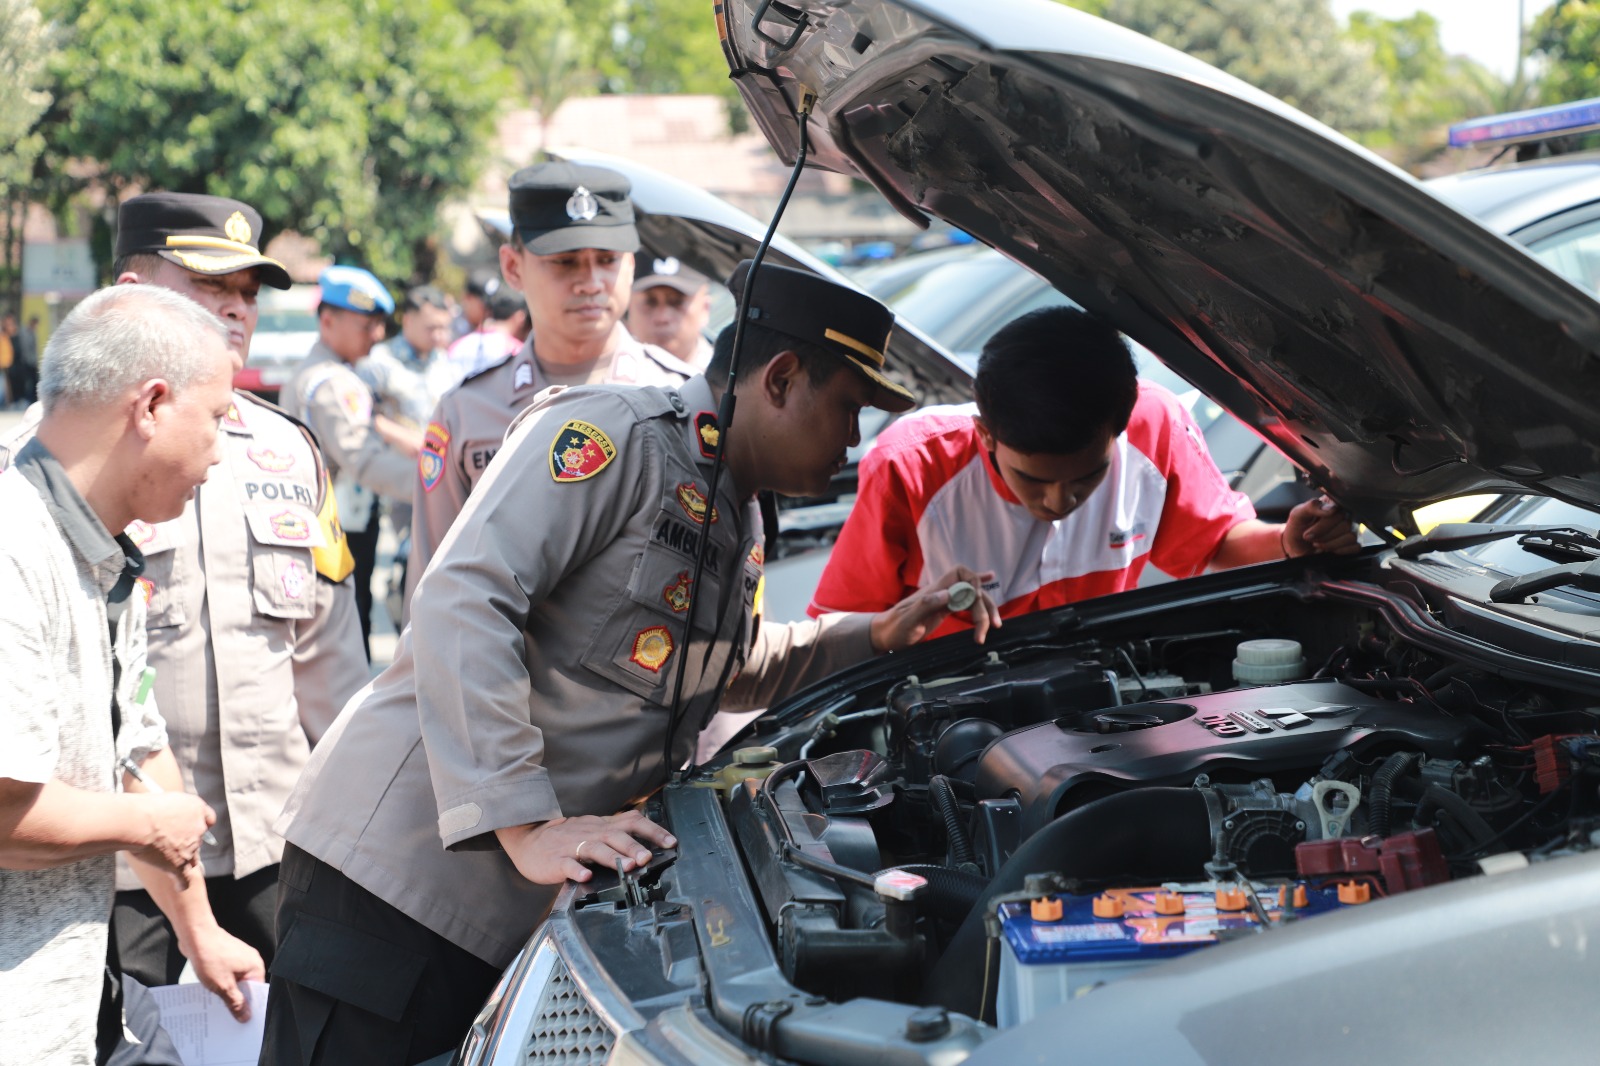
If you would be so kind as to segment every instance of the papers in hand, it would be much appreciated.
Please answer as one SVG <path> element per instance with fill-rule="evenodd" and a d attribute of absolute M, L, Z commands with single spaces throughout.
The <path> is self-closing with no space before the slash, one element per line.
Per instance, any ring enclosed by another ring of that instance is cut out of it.
<path fill-rule="evenodd" d="M 160 1008 L 162 1025 L 172 1039 L 186 1066 L 256 1066 L 263 1038 L 268 986 L 261 982 L 248 981 L 239 983 L 249 1000 L 251 1020 L 241 1024 L 234 1019 L 221 999 L 196 982 L 151 988 L 149 992 Z"/>

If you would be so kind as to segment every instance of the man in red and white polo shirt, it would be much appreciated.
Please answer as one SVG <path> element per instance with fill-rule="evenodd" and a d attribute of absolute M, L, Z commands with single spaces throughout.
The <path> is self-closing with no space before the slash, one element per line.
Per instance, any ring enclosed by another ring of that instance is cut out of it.
<path fill-rule="evenodd" d="M 1349 516 L 1325 497 L 1300 504 L 1282 526 L 1258 520 L 1248 497 L 1229 488 L 1183 404 L 1163 387 L 1138 380 L 1131 353 L 1114 327 L 1075 308 L 1055 307 L 1030 313 L 1003 327 L 984 348 L 974 386 L 976 404 L 928 408 L 890 426 L 860 463 L 860 491 L 809 608 L 810 613 L 882 610 L 957 563 L 997 575 L 986 587 L 1007 618 L 1132 588 L 1148 563 L 1176 577 L 1322 551 L 1346 554 L 1358 550 Z M 931 636 L 941 636 L 967 626 L 952 616 Z"/>

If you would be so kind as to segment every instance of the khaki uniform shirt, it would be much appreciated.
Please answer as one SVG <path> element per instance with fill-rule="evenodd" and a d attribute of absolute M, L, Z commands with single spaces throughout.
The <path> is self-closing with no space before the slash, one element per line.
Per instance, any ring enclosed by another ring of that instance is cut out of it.
<path fill-rule="evenodd" d="M 372 509 L 374 494 L 403 500 L 410 499 L 416 466 L 411 458 L 390 447 L 372 427 L 373 394 L 357 373 L 319 340 L 285 385 L 281 394 L 286 411 L 310 425 L 320 443 L 338 494 L 339 510 L 347 529 L 357 532 L 364 531 Z"/>
<path fill-rule="evenodd" d="M 559 888 L 523 880 L 499 846 L 493 830 L 566 816 L 614 814 L 662 786 L 662 751 L 679 657 L 688 654 L 683 717 L 671 759 L 681 765 L 725 689 L 728 707 L 753 707 L 871 654 L 868 615 L 837 615 L 789 626 L 760 623 L 755 610 L 762 570 L 759 508 L 736 498 L 726 476 L 708 523 L 705 496 L 712 462 L 699 447 L 693 416 L 714 406 L 704 378 L 693 378 L 680 390 L 599 386 L 549 391 L 517 420 L 497 461 L 474 492 L 417 591 L 414 617 L 392 666 L 352 703 L 318 748 L 280 823 L 288 839 L 419 922 L 495 966 L 505 966 L 547 911 Z M 685 637 L 686 599 L 698 538 L 709 529 L 711 542 L 690 636 Z"/>
<path fill-rule="evenodd" d="M 538 366 L 531 338 L 517 353 L 468 378 L 442 398 L 428 427 L 414 478 L 412 536 L 407 568 L 405 615 L 409 618 L 409 603 L 424 570 L 500 446 L 513 419 L 551 384 Z M 641 344 L 622 328 L 622 341 L 614 353 L 606 383 L 675 386 L 693 376 L 696 371 L 660 347 Z"/>
<path fill-rule="evenodd" d="M 243 877 L 280 861 L 283 842 L 272 827 L 316 743 L 348 700 L 369 678 L 348 568 L 334 569 L 343 534 L 331 509 L 321 457 L 307 431 L 268 403 L 239 392 L 220 429 L 224 455 L 179 518 L 155 525 L 136 520 L 125 532 L 146 558 L 139 587 L 147 614 L 149 662 L 157 671 L 153 693 L 166 718 L 171 744 L 186 787 L 216 810 L 215 845 L 201 845 L 206 875 Z M 118 889 L 143 887 L 121 860 Z M 20 437 L 31 437 L 35 422 Z"/>

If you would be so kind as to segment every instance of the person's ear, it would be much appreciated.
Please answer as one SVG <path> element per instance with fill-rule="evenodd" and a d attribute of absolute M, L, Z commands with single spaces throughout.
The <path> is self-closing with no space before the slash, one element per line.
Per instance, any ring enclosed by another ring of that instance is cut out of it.
<path fill-rule="evenodd" d="M 130 417 L 135 431 L 142 440 L 149 441 L 155 434 L 160 417 L 165 413 L 165 407 L 172 402 L 172 391 L 168 382 L 163 379 L 158 378 L 145 381 L 134 396 Z"/>
<path fill-rule="evenodd" d="M 973 415 L 973 422 L 983 449 L 988 452 L 994 452 L 996 448 L 996 441 L 994 435 L 981 416 Z"/>
<path fill-rule="evenodd" d="M 119 285 L 126 284 L 138 284 L 142 283 L 146 280 L 138 273 L 130 270 L 119 274 L 114 283 Z"/>
<path fill-rule="evenodd" d="M 774 357 L 761 369 L 762 391 L 771 407 L 782 408 L 787 404 L 792 396 L 799 374 L 803 372 L 798 354 L 791 350 L 784 350 Z"/>
<path fill-rule="evenodd" d="M 522 266 L 520 256 L 510 241 L 499 246 L 498 252 L 501 271 L 504 281 L 519 291 L 523 291 Z"/>

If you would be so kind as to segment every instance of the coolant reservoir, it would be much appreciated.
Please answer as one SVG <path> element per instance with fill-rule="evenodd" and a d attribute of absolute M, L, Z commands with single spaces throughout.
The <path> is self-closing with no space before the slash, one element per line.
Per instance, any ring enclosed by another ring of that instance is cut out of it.
<path fill-rule="evenodd" d="M 1256 639 L 1237 644 L 1236 657 L 1232 665 L 1233 676 L 1238 683 L 1255 685 L 1279 683 L 1302 679 L 1306 676 L 1307 667 L 1299 641 L 1284 639 Z"/>

